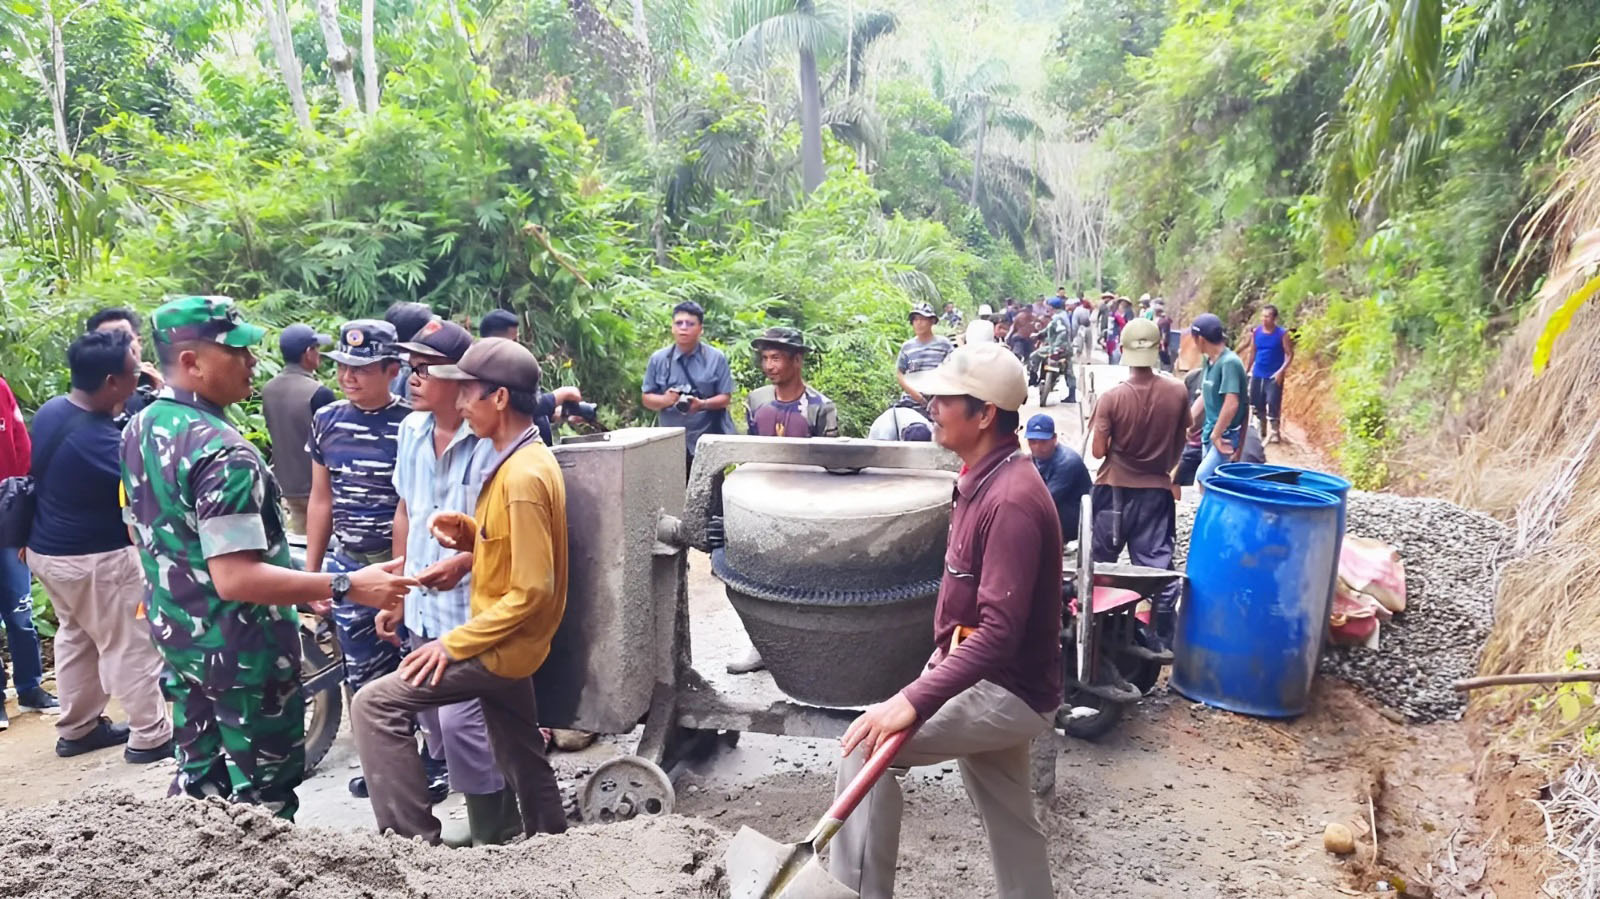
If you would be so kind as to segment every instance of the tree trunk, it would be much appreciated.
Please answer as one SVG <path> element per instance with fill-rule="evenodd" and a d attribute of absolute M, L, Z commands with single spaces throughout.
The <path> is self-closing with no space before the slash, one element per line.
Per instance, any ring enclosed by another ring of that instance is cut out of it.
<path fill-rule="evenodd" d="M 327 50 L 327 63 L 341 99 L 341 106 L 357 114 L 361 112 L 360 102 L 355 85 L 353 74 L 354 60 L 351 52 L 343 39 L 338 20 L 338 0 L 317 0 L 316 4 L 319 22 L 324 36 Z"/>
<path fill-rule="evenodd" d="M 644 0 L 633 0 L 632 5 L 634 34 L 641 51 L 641 70 L 644 87 L 642 110 L 647 137 L 653 145 L 657 140 L 657 128 L 655 116 L 656 89 L 654 65 L 644 4 Z"/>
<path fill-rule="evenodd" d="M 52 113 L 54 136 L 58 153 L 63 156 L 70 156 L 72 149 L 67 136 L 65 118 L 65 92 L 66 88 L 64 43 L 61 25 L 54 13 L 52 0 L 43 0 L 42 10 L 51 50 L 51 64 L 48 74 L 44 75 Z"/>
<path fill-rule="evenodd" d="M 262 10 L 268 26 L 268 34 L 290 101 L 294 116 L 301 129 L 307 133 L 313 130 L 301 75 L 301 65 L 294 50 L 285 7 L 282 0 L 262 0 Z"/>
<path fill-rule="evenodd" d="M 977 207 L 979 189 L 983 162 L 988 121 L 988 109 L 986 100 L 978 100 L 978 107 L 979 117 L 974 156 L 974 165 L 968 200 L 969 206 Z"/>
<path fill-rule="evenodd" d="M 809 47 L 801 47 L 799 71 L 801 98 L 802 156 L 803 190 L 808 194 L 820 186 L 824 178 L 824 170 L 821 129 L 821 108 L 820 87 L 814 50 Z"/>
<path fill-rule="evenodd" d="M 377 111 L 379 99 L 379 80 L 375 49 L 375 0 L 362 0 L 361 20 L 362 65 L 364 80 L 366 112 L 370 115 Z"/>

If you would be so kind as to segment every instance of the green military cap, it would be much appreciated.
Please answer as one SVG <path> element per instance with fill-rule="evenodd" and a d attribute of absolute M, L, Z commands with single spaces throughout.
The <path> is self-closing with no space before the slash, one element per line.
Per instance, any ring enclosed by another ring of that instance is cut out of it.
<path fill-rule="evenodd" d="M 223 296 L 186 296 L 169 300 L 152 314 L 151 323 L 155 340 L 160 343 L 171 344 L 193 341 L 210 341 L 233 347 L 249 347 L 257 344 L 265 337 L 265 328 L 243 321 L 233 299 Z"/>
<path fill-rule="evenodd" d="M 810 352 L 813 348 L 805 345 L 801 330 L 788 327 L 771 327 L 766 330 L 762 336 L 752 340 L 752 347 L 757 351 L 768 349 L 774 349 L 798 351 L 803 353 Z"/>

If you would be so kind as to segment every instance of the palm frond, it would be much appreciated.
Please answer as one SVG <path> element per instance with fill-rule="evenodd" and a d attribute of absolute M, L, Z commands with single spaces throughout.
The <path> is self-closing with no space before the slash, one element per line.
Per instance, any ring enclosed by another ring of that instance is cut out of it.
<path fill-rule="evenodd" d="M 807 0 L 734 0 L 724 7 L 720 29 L 726 40 L 728 61 L 735 67 L 762 68 L 773 58 L 808 48 L 814 52 L 824 52 L 837 42 L 842 29 L 838 12 L 831 7 L 817 8 Z"/>
<path fill-rule="evenodd" d="M 871 11 L 856 14 L 854 28 L 850 36 L 849 50 L 850 56 L 848 92 L 853 95 L 859 92 L 865 81 L 866 65 L 866 55 L 876 41 L 894 32 L 898 26 L 898 19 L 893 13 L 885 11 Z"/>

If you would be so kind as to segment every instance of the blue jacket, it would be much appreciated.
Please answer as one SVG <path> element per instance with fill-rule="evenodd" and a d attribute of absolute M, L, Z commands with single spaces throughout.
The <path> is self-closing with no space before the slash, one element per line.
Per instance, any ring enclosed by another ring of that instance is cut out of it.
<path fill-rule="evenodd" d="M 1044 481 L 1055 503 L 1062 530 L 1064 542 L 1076 539 L 1078 533 L 1081 501 L 1082 497 L 1090 493 L 1093 485 L 1090 474 L 1083 460 L 1077 452 L 1058 442 L 1055 454 L 1045 459 L 1033 458 L 1034 464 Z"/>

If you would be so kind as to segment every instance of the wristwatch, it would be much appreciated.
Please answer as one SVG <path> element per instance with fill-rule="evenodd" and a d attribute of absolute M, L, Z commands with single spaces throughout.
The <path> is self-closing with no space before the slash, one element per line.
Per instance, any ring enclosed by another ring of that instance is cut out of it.
<path fill-rule="evenodd" d="M 337 602 L 345 600 L 347 594 L 351 588 L 351 581 L 348 574 L 342 572 L 333 574 L 330 581 L 331 591 L 331 598 Z"/>

